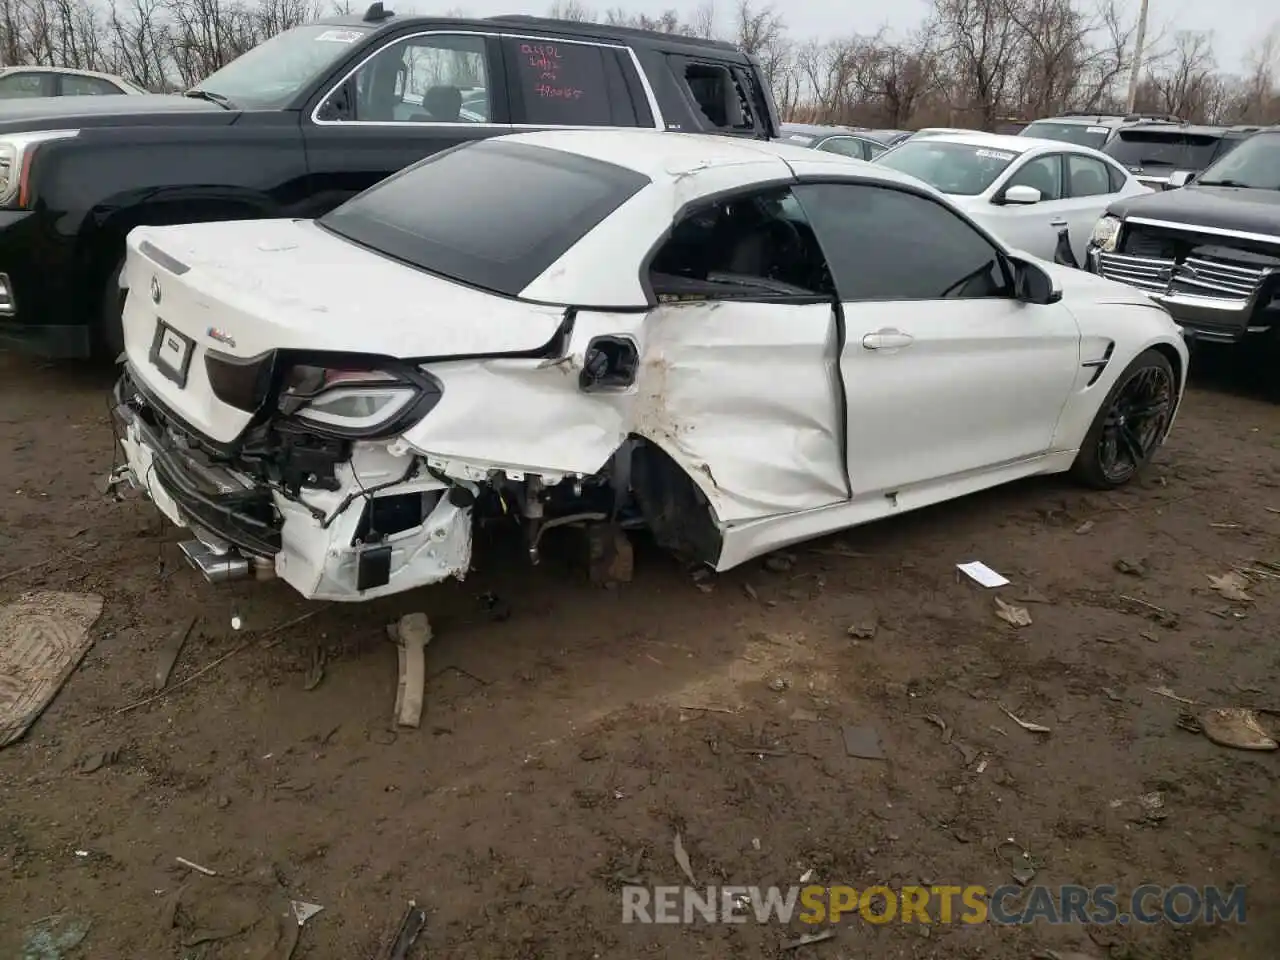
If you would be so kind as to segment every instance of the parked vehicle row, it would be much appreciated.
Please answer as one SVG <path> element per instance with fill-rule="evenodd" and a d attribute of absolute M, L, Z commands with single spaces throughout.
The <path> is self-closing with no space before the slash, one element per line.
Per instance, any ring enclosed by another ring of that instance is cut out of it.
<path fill-rule="evenodd" d="M 184 96 L 77 97 L 16 101 L 0 110 L 0 343 L 53 357 L 86 356 L 96 351 L 118 355 L 123 346 L 121 277 L 127 234 L 137 226 L 268 217 L 316 217 L 413 162 L 470 140 L 533 129 L 627 127 L 770 139 L 780 133 L 777 112 L 759 61 L 729 44 L 609 26 L 525 17 L 478 19 L 398 17 L 375 2 L 363 16 L 332 18 L 282 32 L 214 73 Z"/>
<path fill-rule="evenodd" d="M 120 76 L 93 71 L 61 67 L 36 66 L 0 67 L 0 117 L 6 111 L 4 101 L 67 96 L 145 95 L 148 91 Z"/>
<path fill-rule="evenodd" d="M 863 160 L 873 160 L 903 138 L 902 131 L 876 131 L 868 129 L 793 123 L 782 123 L 781 128 L 781 140 L 793 145 L 828 152 Z"/>
<path fill-rule="evenodd" d="M 882 156 L 876 163 L 914 176 L 949 196 L 956 205 L 1008 244 L 1039 258 L 1075 265 L 1084 263 L 1088 241 L 1098 219 L 1115 200 L 1150 192 L 1131 174 L 1100 151 L 1066 142 L 979 133 L 938 133 L 922 138 L 913 138 Z M 1065 230 L 1068 251 L 1060 251 L 1061 238 Z"/>

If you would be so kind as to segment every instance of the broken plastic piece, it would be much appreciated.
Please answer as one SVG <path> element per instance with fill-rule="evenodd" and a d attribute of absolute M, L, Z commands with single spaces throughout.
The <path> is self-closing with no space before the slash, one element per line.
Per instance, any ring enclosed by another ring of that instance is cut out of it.
<path fill-rule="evenodd" d="M 407 960 L 409 954 L 425 926 L 426 920 L 425 912 L 417 906 L 414 901 L 410 901 L 405 915 L 402 921 L 395 939 L 387 956 L 387 960 Z"/>
<path fill-rule="evenodd" d="M 401 617 L 396 626 L 396 637 L 398 644 L 399 675 L 395 707 L 395 718 L 398 725 L 415 728 L 419 727 L 424 698 L 425 676 L 425 648 L 432 638 L 432 632 L 428 618 L 424 613 L 410 613 Z"/>

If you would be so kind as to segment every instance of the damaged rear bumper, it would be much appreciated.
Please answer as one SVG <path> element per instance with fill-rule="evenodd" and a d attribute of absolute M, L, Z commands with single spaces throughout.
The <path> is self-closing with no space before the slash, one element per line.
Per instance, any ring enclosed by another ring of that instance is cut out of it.
<path fill-rule="evenodd" d="M 113 418 L 126 463 L 125 476 L 174 524 L 191 530 L 197 540 L 181 545 L 186 556 L 211 582 L 273 572 L 309 599 L 360 601 L 464 576 L 471 565 L 472 507 L 453 503 L 446 483 L 417 473 L 413 454 L 393 455 L 385 444 L 355 443 L 350 461 L 338 467 L 336 489 L 302 489 L 295 498 L 233 466 L 235 458 L 211 456 L 197 435 L 145 392 L 127 370 L 116 385 Z"/>

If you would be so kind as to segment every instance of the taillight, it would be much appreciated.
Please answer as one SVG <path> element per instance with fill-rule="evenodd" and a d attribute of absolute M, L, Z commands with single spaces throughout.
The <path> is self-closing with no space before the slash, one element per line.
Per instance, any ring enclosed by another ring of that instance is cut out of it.
<path fill-rule="evenodd" d="M 316 432 L 344 438 L 373 439 L 397 434 L 426 413 L 441 398 L 440 384 L 422 371 L 408 367 L 357 369 L 354 365 L 328 366 L 301 362 L 290 367 L 284 376 L 278 402 L 280 412 L 304 422 Z"/>

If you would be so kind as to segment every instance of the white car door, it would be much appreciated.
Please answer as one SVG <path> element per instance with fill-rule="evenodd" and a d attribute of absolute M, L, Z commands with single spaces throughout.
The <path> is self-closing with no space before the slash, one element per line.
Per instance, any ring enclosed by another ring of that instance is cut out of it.
<path fill-rule="evenodd" d="M 645 317 L 638 345 L 639 362 L 629 431 L 661 447 L 696 483 L 722 523 L 735 523 L 823 507 L 849 499 L 844 457 L 837 312 L 832 297 L 816 288 L 826 277 L 818 250 L 808 250 L 791 218 L 801 210 L 786 188 L 771 187 L 717 199 L 682 219 L 651 261 L 650 282 L 660 304 Z M 595 321 L 590 311 L 583 311 L 584 328 Z"/>
<path fill-rule="evenodd" d="M 1083 154 L 1067 153 L 1064 157 L 1065 188 L 1064 217 L 1069 227 L 1071 243 L 1077 264 L 1083 266 L 1086 261 L 1088 243 L 1098 219 L 1103 215 L 1107 207 L 1116 199 L 1127 178 L 1119 169 L 1097 158 Z"/>
<path fill-rule="evenodd" d="M 1068 202 L 1065 198 L 1062 154 L 1056 153 L 1036 156 L 1016 162 L 991 189 L 979 208 L 970 205 L 966 207 L 980 223 L 1011 247 L 1025 251 L 1043 259 L 1052 261 L 1058 240 L 1058 231 L 1065 226 L 1069 227 Z M 1041 200 L 1033 204 L 1015 204 L 1006 201 L 1007 190 L 1014 186 L 1028 186 L 1040 191 Z"/>
<path fill-rule="evenodd" d="M 847 456 L 852 498 L 879 496 L 1036 457 L 1050 449 L 1056 425 L 1080 369 L 1079 328 L 1062 303 L 1039 305 L 1014 300 L 1004 272 L 1004 254 L 985 236 L 941 202 L 907 190 L 867 184 L 813 183 L 794 188 L 828 259 L 844 312 L 841 375 L 847 402 Z"/>

